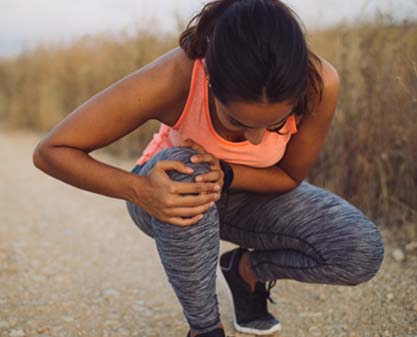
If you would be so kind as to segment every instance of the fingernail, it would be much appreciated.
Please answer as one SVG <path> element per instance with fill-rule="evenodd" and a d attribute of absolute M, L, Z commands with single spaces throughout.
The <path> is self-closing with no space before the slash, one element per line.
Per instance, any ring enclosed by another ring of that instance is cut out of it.
<path fill-rule="evenodd" d="M 219 185 L 215 185 L 214 188 L 217 192 L 218 191 L 220 190 L 220 186 Z"/>
<path fill-rule="evenodd" d="M 194 171 L 193 168 L 189 167 L 186 167 L 186 170 L 190 172 L 193 172 Z"/>

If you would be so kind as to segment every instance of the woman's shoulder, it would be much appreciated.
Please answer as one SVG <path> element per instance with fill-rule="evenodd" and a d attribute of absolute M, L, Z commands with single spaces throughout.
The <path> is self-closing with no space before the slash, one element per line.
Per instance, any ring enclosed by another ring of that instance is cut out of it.
<path fill-rule="evenodd" d="M 320 56 L 319 56 L 322 66 L 320 70 L 320 73 L 322 77 L 324 84 L 324 86 L 336 86 L 340 83 L 340 78 L 338 73 L 336 69 L 332 64 L 332 63 L 324 58 Z"/>
<path fill-rule="evenodd" d="M 316 53 L 317 59 L 312 57 L 312 62 L 321 78 L 323 83 L 323 101 L 335 98 L 332 96 L 338 95 L 340 84 L 340 78 L 338 73 L 336 69 L 332 64 L 332 63 L 323 57 L 317 54 Z M 317 105 L 317 100 L 313 101 L 309 101 L 309 109 L 315 113 L 322 109 Z M 304 117 L 303 113 L 302 115 L 295 115 L 296 122 L 297 126 L 300 125 Z M 322 105 L 327 103 L 322 101 L 321 104 Z M 316 103 L 315 106 L 311 103 Z"/>
<path fill-rule="evenodd" d="M 169 109 L 167 109 L 159 114 L 159 120 L 166 125 L 173 126 L 179 118 L 185 106 L 189 93 L 193 69 L 195 60 L 189 58 L 185 52 L 180 46 L 168 52 L 166 61 L 170 63 L 172 67 L 170 72 L 171 76 L 165 80 L 169 81 L 171 90 L 175 91 L 175 100 Z"/>

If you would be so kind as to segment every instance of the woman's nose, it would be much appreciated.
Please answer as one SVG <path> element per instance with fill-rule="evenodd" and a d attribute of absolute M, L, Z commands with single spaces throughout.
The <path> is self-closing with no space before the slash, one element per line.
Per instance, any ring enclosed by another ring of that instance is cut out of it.
<path fill-rule="evenodd" d="M 262 129 L 250 129 L 246 130 L 245 134 L 245 138 L 251 143 L 255 145 L 257 145 L 261 143 L 263 139 L 265 133 L 265 129 L 261 128 Z"/>

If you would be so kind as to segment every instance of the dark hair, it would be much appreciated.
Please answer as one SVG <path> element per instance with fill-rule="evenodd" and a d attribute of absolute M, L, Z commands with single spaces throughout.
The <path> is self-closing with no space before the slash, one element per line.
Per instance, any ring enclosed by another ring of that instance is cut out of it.
<path fill-rule="evenodd" d="M 295 12 L 279 0 L 218 0 L 207 3 L 190 21 L 179 39 L 180 46 L 191 59 L 205 57 L 207 68 L 213 93 L 223 104 L 233 101 L 279 103 L 290 99 L 295 105 L 294 112 L 298 115 L 308 112 L 310 99 L 322 99 L 323 81 L 313 63 L 313 57 L 321 66 L 321 61 L 308 47 L 302 27 L 306 30 Z"/>

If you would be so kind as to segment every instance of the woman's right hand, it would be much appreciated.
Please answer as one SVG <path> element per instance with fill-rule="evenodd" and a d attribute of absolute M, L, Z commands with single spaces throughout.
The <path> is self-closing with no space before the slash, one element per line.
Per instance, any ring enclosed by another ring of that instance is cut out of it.
<path fill-rule="evenodd" d="M 154 166 L 147 176 L 144 176 L 145 180 L 145 186 L 138 186 L 137 189 L 138 200 L 137 204 L 141 206 L 147 213 L 166 223 L 181 226 L 188 226 L 194 224 L 200 220 L 208 209 L 213 206 L 215 201 L 218 200 L 220 193 L 220 187 L 217 183 L 202 182 L 204 183 L 190 182 L 181 182 L 172 180 L 165 171 L 174 170 L 186 174 L 192 174 L 193 170 L 180 161 L 160 160 Z"/>

